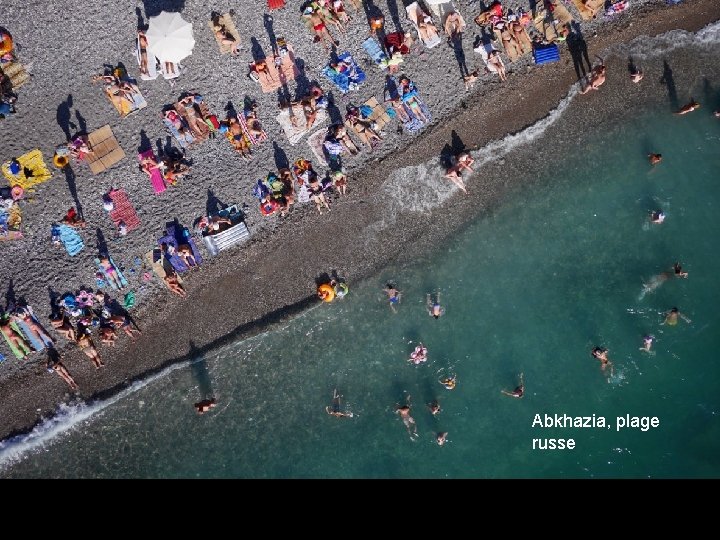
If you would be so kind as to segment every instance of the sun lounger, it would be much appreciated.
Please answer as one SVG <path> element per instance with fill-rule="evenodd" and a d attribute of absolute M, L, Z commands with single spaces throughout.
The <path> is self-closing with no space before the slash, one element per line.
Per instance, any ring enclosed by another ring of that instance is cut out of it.
<path fill-rule="evenodd" d="M 134 208 L 131 203 L 127 194 L 124 190 L 113 190 L 108 194 L 113 203 L 113 210 L 109 212 L 109 216 L 117 228 L 121 222 L 125 224 L 127 232 L 137 229 L 140 225 L 140 221 Z"/>
<path fill-rule="evenodd" d="M 42 154 L 38 148 L 31 151 L 16 158 L 21 167 L 17 174 L 13 174 L 11 165 L 11 161 L 3 163 L 1 169 L 3 174 L 11 186 L 20 186 L 25 192 L 34 191 L 34 186 L 45 182 L 51 179 L 52 173 L 44 162 Z"/>
<path fill-rule="evenodd" d="M 185 149 L 189 148 L 191 144 L 195 141 L 194 137 L 190 133 L 188 128 L 183 136 L 178 130 L 169 119 L 163 117 L 163 123 L 168 131 L 170 132 L 181 147 L 181 148 Z"/>
<path fill-rule="evenodd" d="M 533 25 L 540 36 L 547 42 L 554 42 L 558 37 L 557 31 L 552 14 L 546 10 L 543 6 L 536 6 L 537 11 L 535 17 L 533 20 Z"/>
<path fill-rule="evenodd" d="M 605 4 L 605 0 L 573 0 L 574 5 L 583 19 L 588 20 L 595 18 L 598 12 L 603 8 Z"/>
<path fill-rule="evenodd" d="M 427 41 L 423 40 L 420 33 L 420 29 L 418 27 L 418 21 L 430 16 L 424 12 L 417 2 L 412 2 L 410 5 L 406 6 L 406 14 L 418 33 L 418 36 L 427 48 L 432 48 L 441 43 L 442 39 L 437 34 L 434 39 Z"/>
<path fill-rule="evenodd" d="M 5 340 L 11 351 L 17 359 L 22 360 L 29 354 L 24 352 L 15 346 L 10 340 L 4 333 L 0 332 Z M 24 333 L 23 333 L 18 325 L 15 321 L 10 321 L 9 325 L 13 330 L 19 334 L 24 337 Z M 29 340 L 25 339 L 27 345 Z"/>
<path fill-rule="evenodd" d="M 221 26 L 224 26 L 225 30 L 239 43 L 241 41 L 241 37 L 230 14 L 223 14 L 218 21 Z M 227 44 L 223 44 L 223 39 L 215 34 L 214 23 L 212 20 L 208 21 L 208 25 L 220 49 L 221 54 L 228 54 L 232 52 L 232 46 Z"/>
<path fill-rule="evenodd" d="M 146 51 L 147 57 L 147 74 L 140 72 L 140 76 L 142 80 L 156 80 L 159 74 L 157 70 L 158 64 L 157 58 L 150 51 Z M 139 66 L 141 66 L 141 58 L 139 38 L 136 41 L 136 58 Z"/>
<path fill-rule="evenodd" d="M 19 204 L 12 204 L 9 209 L 4 206 L 0 205 L 0 241 L 7 241 L 19 239 L 23 237 L 21 230 L 21 212 Z"/>
<path fill-rule="evenodd" d="M 224 230 L 211 234 L 203 233 L 203 241 L 210 254 L 214 256 L 220 252 L 247 240 L 250 236 L 249 230 L 243 220 L 242 212 L 238 209 L 237 205 L 233 205 L 218 212 L 214 215 L 230 219 L 232 224 Z"/>
<path fill-rule="evenodd" d="M 88 146 L 92 149 L 90 153 L 86 155 L 85 160 L 88 164 L 93 174 L 99 174 L 112 166 L 125 157 L 125 154 L 114 135 L 109 125 L 106 125 L 88 135 Z"/>
<path fill-rule="evenodd" d="M 263 93 L 267 93 L 274 92 L 298 77 L 300 73 L 295 61 L 294 49 L 289 44 L 285 47 L 287 52 L 280 55 L 280 65 L 276 66 L 274 58 L 264 58 L 267 69 L 266 73 L 258 73 L 255 69 L 255 62 L 250 64 L 250 70 L 257 72 L 257 81 L 260 83 Z"/>
<path fill-rule="evenodd" d="M 163 175 L 159 168 L 153 168 L 150 172 L 150 181 L 156 195 L 162 193 L 167 189 Z M 150 158 L 157 162 L 158 160 L 152 149 L 150 149 L 138 154 L 138 161 L 141 162 L 146 158 Z"/>
<path fill-rule="evenodd" d="M 68 254 L 72 257 L 78 254 L 84 248 L 84 243 L 78 232 L 71 226 L 63 224 L 52 224 L 51 231 L 52 238 L 61 241 Z"/>
<path fill-rule="evenodd" d="M 174 63 L 174 73 L 167 71 L 166 67 L 165 62 L 159 61 L 160 71 L 162 75 L 164 79 L 169 80 L 175 79 L 180 76 L 180 74 L 182 67 L 179 63 Z"/>
<path fill-rule="evenodd" d="M 13 88 L 19 88 L 31 77 L 21 62 L 13 61 L 6 63 L 0 65 L 0 69 L 9 79 Z"/>
<path fill-rule="evenodd" d="M 181 243 L 187 243 L 190 247 L 194 258 L 198 266 L 202 264 L 202 258 L 187 228 L 178 226 L 174 222 L 168 224 L 166 230 L 166 235 L 157 240 L 158 245 L 166 244 L 171 245 L 177 250 Z M 168 260 L 177 273 L 184 272 L 189 269 L 181 257 L 176 253 L 171 256 L 164 255 Z"/>
<path fill-rule="evenodd" d="M 114 290 L 120 290 L 114 280 L 110 281 L 110 280 L 105 279 L 105 271 L 99 262 L 101 262 L 99 258 L 95 258 L 94 261 L 98 268 L 98 274 L 102 274 L 103 278 L 102 280 L 98 280 L 97 284 L 98 288 L 103 288 L 106 283 L 109 283 Z M 128 286 L 127 279 L 121 271 L 119 266 L 115 263 L 112 258 L 108 254 L 108 259 L 115 270 L 116 275 L 121 284 L 123 288 Z M 104 282 L 101 284 L 100 282 Z"/>
<path fill-rule="evenodd" d="M 452 1 L 449 0 L 444 2 L 438 1 L 434 3 L 429 3 L 429 9 L 431 9 L 436 16 L 440 22 L 442 27 L 444 28 L 446 19 L 449 14 L 453 12 L 459 12 Z"/>
<path fill-rule="evenodd" d="M 379 44 L 373 37 L 368 37 L 362 44 L 363 48 L 377 66 L 381 69 L 387 69 L 388 58 L 385 53 L 381 48 Z"/>
<path fill-rule="evenodd" d="M 318 109 L 315 121 L 310 129 L 306 129 L 306 121 L 302 106 L 299 102 L 292 105 L 293 114 L 296 119 L 296 125 L 292 124 L 289 109 L 284 107 L 276 117 L 277 122 L 281 125 L 290 143 L 294 145 L 305 135 L 311 131 L 317 126 L 325 122 L 327 118 L 327 112 L 323 109 Z"/>
<path fill-rule="evenodd" d="M 338 63 L 342 62 L 348 66 L 348 70 L 344 72 L 339 72 L 330 67 L 329 65 L 322 69 L 322 73 L 344 94 L 351 90 L 356 90 L 366 77 L 365 73 L 355 61 L 349 52 L 345 52 L 338 56 Z"/>

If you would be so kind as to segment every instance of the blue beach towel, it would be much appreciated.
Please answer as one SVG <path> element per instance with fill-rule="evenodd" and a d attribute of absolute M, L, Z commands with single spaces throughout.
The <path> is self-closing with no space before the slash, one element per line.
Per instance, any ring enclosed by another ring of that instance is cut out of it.
<path fill-rule="evenodd" d="M 116 274 L 119 280 L 123 287 L 126 287 L 128 284 L 127 280 L 124 275 L 121 271 L 119 266 L 115 263 L 112 258 L 108 254 L 108 259 L 114 268 L 115 268 Z M 99 272 L 104 276 L 105 274 L 103 267 L 100 264 L 100 259 L 95 257 L 95 263 L 98 267 Z M 114 281 L 106 279 L 104 281 L 110 284 L 114 290 L 118 290 L 118 288 Z M 102 288 L 102 284 L 101 286 L 98 279 L 98 288 Z"/>
<path fill-rule="evenodd" d="M 377 41 L 374 38 L 370 37 L 362 43 L 362 47 L 371 58 L 375 64 L 383 70 L 387 68 L 387 56 L 381 48 Z"/>
<path fill-rule="evenodd" d="M 53 237 L 59 239 L 63 244 L 66 250 L 70 256 L 75 256 L 83 249 L 84 243 L 77 231 L 72 227 L 62 224 L 54 224 L 51 229 L 51 233 Z"/>
<path fill-rule="evenodd" d="M 343 63 L 348 66 L 348 70 L 343 72 L 337 72 L 328 65 L 322 71 L 325 76 L 338 87 L 343 94 L 351 90 L 355 90 L 365 80 L 366 76 L 364 72 L 352 57 L 348 51 L 338 56 L 338 64 Z"/>
<path fill-rule="evenodd" d="M 43 338 L 39 339 L 32 333 L 27 323 L 20 319 L 15 320 L 25 336 L 27 340 L 32 346 L 36 351 L 42 351 L 46 346 L 50 347 L 54 345 L 52 342 Z"/>
<path fill-rule="evenodd" d="M 194 258 L 198 266 L 202 264 L 202 258 L 197 247 L 188 230 L 184 227 L 178 227 L 174 224 L 168 224 L 166 231 L 166 235 L 157 240 L 158 245 L 164 244 L 172 245 L 176 251 L 181 243 L 187 243 L 190 247 Z M 177 253 L 172 254 L 164 253 L 164 255 L 177 272 L 184 272 L 189 270 L 189 268 Z"/>
<path fill-rule="evenodd" d="M 163 122 L 168 131 L 174 136 L 180 146 L 184 149 L 188 148 L 188 146 L 194 142 L 194 139 L 190 133 L 186 130 L 185 135 L 182 135 L 169 119 L 163 117 Z"/>

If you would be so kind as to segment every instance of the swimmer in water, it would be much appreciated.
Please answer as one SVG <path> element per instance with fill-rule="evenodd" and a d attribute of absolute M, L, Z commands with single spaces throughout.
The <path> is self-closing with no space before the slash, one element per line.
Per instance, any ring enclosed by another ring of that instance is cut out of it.
<path fill-rule="evenodd" d="M 682 107 L 682 108 L 673 114 L 679 115 L 683 115 L 696 110 L 700 108 L 700 104 L 698 103 L 691 96 L 690 102 Z"/>
<path fill-rule="evenodd" d="M 607 367 L 612 365 L 612 363 L 609 359 L 607 355 L 609 351 L 605 348 L 601 347 L 594 347 L 591 352 L 592 356 L 599 360 L 601 363 L 601 368 L 604 372 Z"/>
<path fill-rule="evenodd" d="M 630 74 L 631 81 L 634 83 L 638 83 L 642 80 L 644 75 L 642 71 L 638 68 L 637 70 L 631 73 Z"/>
<path fill-rule="evenodd" d="M 720 109 L 715 111 L 713 112 L 715 113 L 713 113 L 716 118 L 720 118 Z"/>
<path fill-rule="evenodd" d="M 194 404 L 196 411 L 201 415 L 213 408 L 216 407 L 217 403 L 215 398 L 209 398 L 211 399 L 206 399 Z"/>
<path fill-rule="evenodd" d="M 428 407 L 432 415 L 435 416 L 441 412 L 441 408 L 439 404 L 438 400 L 435 400 L 428 404 Z"/>
<path fill-rule="evenodd" d="M 687 271 L 683 271 L 682 267 L 679 262 L 676 262 L 673 266 L 674 275 L 677 277 L 682 278 L 687 278 L 689 274 L 688 273 Z"/>
<path fill-rule="evenodd" d="M 388 283 L 383 291 L 388 295 L 390 307 L 395 313 L 396 311 L 395 306 L 400 302 L 401 292 L 395 288 L 392 284 Z"/>
<path fill-rule="evenodd" d="M 337 418 L 353 418 L 353 412 L 345 412 L 341 411 L 341 395 L 334 388 L 333 394 L 333 398 L 331 406 L 326 406 L 325 409 L 327 414 L 333 416 Z"/>
<path fill-rule="evenodd" d="M 443 446 L 447 441 L 447 438 L 448 432 L 441 432 L 436 434 L 436 441 L 439 446 Z"/>
<path fill-rule="evenodd" d="M 504 390 L 500 390 L 503 394 L 508 396 L 518 398 L 522 398 L 524 394 L 524 388 L 523 373 L 520 373 L 519 378 L 519 385 L 511 392 Z"/>
<path fill-rule="evenodd" d="M 650 351 L 655 338 L 651 335 L 645 335 L 643 338 L 643 346 L 639 348 L 639 350 L 647 352 L 651 352 Z"/>
<path fill-rule="evenodd" d="M 440 292 L 436 291 L 435 301 L 432 300 L 431 294 L 427 294 L 426 299 L 426 304 L 429 315 L 437 319 L 444 314 L 445 310 L 441 307 L 440 302 Z"/>
<path fill-rule="evenodd" d="M 650 219 L 651 223 L 657 224 L 661 224 L 665 221 L 666 216 L 664 212 L 660 210 L 655 210 L 657 211 L 652 211 L 650 214 Z"/>
<path fill-rule="evenodd" d="M 455 389 L 456 385 L 456 375 L 452 375 L 452 376 L 447 377 L 444 379 L 439 380 L 440 384 L 442 384 L 446 389 L 451 390 Z"/>
<path fill-rule="evenodd" d="M 660 163 L 662 159 L 662 155 L 657 153 L 650 153 L 649 155 L 648 153 L 648 158 L 651 165 L 654 165 Z"/>
<path fill-rule="evenodd" d="M 415 421 L 410 414 L 411 410 L 409 405 L 410 399 L 409 394 L 406 399 L 406 405 L 397 405 L 395 411 L 398 415 L 399 414 L 412 440 L 417 437 L 417 429 Z"/>
<path fill-rule="evenodd" d="M 419 344 L 415 349 L 410 355 L 408 361 L 414 363 L 416 365 L 427 361 L 427 348 L 422 345 L 420 342 Z"/>
<path fill-rule="evenodd" d="M 685 322 L 689 323 L 693 322 L 691 320 L 679 311 L 677 307 L 673 307 L 670 311 L 666 313 L 665 319 L 662 324 L 666 325 L 670 325 L 672 326 L 677 325 L 679 318 L 682 318 Z"/>

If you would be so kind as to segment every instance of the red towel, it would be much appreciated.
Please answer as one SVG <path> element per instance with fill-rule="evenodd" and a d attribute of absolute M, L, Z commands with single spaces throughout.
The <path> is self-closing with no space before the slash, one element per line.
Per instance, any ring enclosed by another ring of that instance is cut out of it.
<path fill-rule="evenodd" d="M 133 206 L 130 202 L 127 193 L 123 190 L 114 190 L 109 193 L 111 200 L 112 198 L 114 209 L 108 214 L 117 227 L 121 221 L 125 223 L 128 232 L 132 231 L 140 226 L 140 221 Z"/>
<path fill-rule="evenodd" d="M 285 5 L 285 1 L 283 0 L 268 0 L 268 6 L 270 10 L 283 8 Z"/>

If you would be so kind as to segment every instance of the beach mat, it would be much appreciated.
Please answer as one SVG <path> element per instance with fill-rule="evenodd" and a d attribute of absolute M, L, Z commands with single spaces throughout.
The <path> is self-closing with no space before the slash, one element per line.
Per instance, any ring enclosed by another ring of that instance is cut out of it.
<path fill-rule="evenodd" d="M 97 281 L 97 288 L 103 288 L 106 284 L 110 284 L 114 291 L 119 289 L 114 281 L 110 281 L 105 278 L 105 271 L 101 264 L 100 258 L 95 258 L 94 261 L 98 269 L 98 273 L 103 275 L 103 279 Z M 108 259 L 114 269 L 117 276 L 123 288 L 128 286 L 128 282 L 126 278 L 120 269 L 118 265 L 114 263 L 113 259 L 108 255 Z"/>
<path fill-rule="evenodd" d="M 10 186 L 20 185 L 25 192 L 34 191 L 34 186 L 45 182 L 51 179 L 52 173 L 43 160 L 42 152 L 38 149 L 34 149 L 16 158 L 19 163 L 21 168 L 18 174 L 13 174 L 10 169 L 11 161 L 4 162 L 1 168 L 3 174 L 9 182 Z"/>
<path fill-rule="evenodd" d="M 281 56 L 281 62 L 279 68 L 275 66 L 274 58 L 265 58 L 268 72 L 269 78 L 262 75 L 258 75 L 258 82 L 260 83 L 263 93 L 268 93 L 273 92 L 279 89 L 290 81 L 294 80 L 299 76 L 300 72 L 296 65 L 294 51 L 288 43 L 287 48 L 287 53 Z"/>
<path fill-rule="evenodd" d="M 63 224 L 54 224 L 51 228 L 52 237 L 60 240 L 69 255 L 73 257 L 79 253 L 84 247 L 84 243 L 78 232 L 71 226 Z"/>
<path fill-rule="evenodd" d="M 290 114 L 287 108 L 284 108 L 276 117 L 277 122 L 281 125 L 288 139 L 292 145 L 296 144 L 302 137 L 327 120 L 327 112 L 323 109 L 318 109 L 316 118 L 314 124 L 308 129 L 305 128 L 306 124 L 305 116 L 301 104 L 297 103 L 292 106 L 293 113 L 297 120 L 297 126 L 293 126 L 290 119 Z"/>
<path fill-rule="evenodd" d="M 226 13 L 221 16 L 218 21 L 220 25 L 224 26 L 226 30 L 237 42 L 241 41 L 240 35 L 230 15 Z M 222 38 L 215 35 L 214 24 L 212 20 L 207 22 L 212 33 L 215 38 L 221 53 L 222 54 L 228 54 L 232 52 L 232 46 L 222 43 Z"/>
<path fill-rule="evenodd" d="M 164 279 L 169 273 L 168 271 L 175 273 L 174 270 L 168 261 L 162 256 L 162 250 L 158 247 L 146 253 L 145 258 L 155 274 L 157 276 L 161 279 L 168 289 L 170 288 L 164 280 Z M 177 274 L 178 283 L 182 284 L 183 280 L 179 274 Z"/>
<path fill-rule="evenodd" d="M 19 319 L 16 321 L 18 326 L 22 331 L 26 338 L 26 341 L 37 351 L 42 351 L 47 347 L 51 347 L 54 345 L 52 341 L 48 341 L 46 338 L 40 337 L 36 337 L 32 332 L 29 326 L 25 321 Z M 38 321 L 33 317 L 35 324 L 38 324 Z"/>
<path fill-rule="evenodd" d="M 20 206 L 16 203 L 11 205 L 9 209 L 2 206 L 0 206 L 0 241 L 10 241 L 19 239 L 23 237 L 21 229 L 22 217 Z"/>
<path fill-rule="evenodd" d="M 434 39 L 427 41 L 423 40 L 420 36 L 420 33 L 417 22 L 420 17 L 424 17 L 426 15 L 417 2 L 413 2 L 406 7 L 407 18 L 408 17 L 418 34 L 419 38 L 428 49 L 433 48 L 442 42 L 442 40 L 439 35 L 439 28 L 438 33 Z"/>
<path fill-rule="evenodd" d="M 251 143 L 253 145 L 257 145 L 266 140 L 267 140 L 267 133 L 263 130 L 259 136 L 254 136 L 249 129 L 247 124 L 247 120 L 243 112 L 236 115 L 244 134 Z"/>
<path fill-rule="evenodd" d="M 409 106 L 403 103 L 403 106 L 410 119 L 409 121 L 403 124 L 405 130 L 409 133 L 418 133 L 422 128 L 431 123 L 432 117 L 430 112 L 424 103 L 421 100 L 420 105 L 421 110 L 428 120 L 427 122 L 422 122 L 422 120 L 416 117 Z"/>
<path fill-rule="evenodd" d="M 365 102 L 361 108 L 361 112 L 363 112 L 363 116 L 376 124 L 378 130 L 384 130 L 386 125 L 389 124 L 391 119 L 385 108 L 379 104 L 377 98 L 373 97 Z M 369 107 L 372 111 L 370 115 L 366 115 L 363 107 Z"/>
<path fill-rule="evenodd" d="M 368 37 L 362 44 L 362 46 L 365 51 L 379 68 L 383 70 L 387 69 L 388 65 L 388 60 L 386 54 L 381 48 L 379 44 L 373 37 Z"/>
<path fill-rule="evenodd" d="M 10 340 L 4 333 L 1 332 L 8 346 L 17 359 L 21 360 L 25 359 L 26 356 L 30 354 L 30 352 L 24 352 L 13 344 Z M 8 323 L 12 329 L 19 334 L 24 337 L 24 333 L 22 332 L 20 328 L 15 321 Z M 25 343 L 28 344 L 28 340 L 25 338 Z"/>
<path fill-rule="evenodd" d="M 9 78 L 13 88 L 19 88 L 31 77 L 23 65 L 17 61 L 13 61 L 1 65 L 2 72 Z"/>
<path fill-rule="evenodd" d="M 118 162 L 126 156 L 114 135 L 109 125 L 106 125 L 101 128 L 93 132 L 88 135 L 88 142 L 91 152 L 85 156 L 85 160 L 88 164 L 93 174 L 99 174 Z"/>
<path fill-rule="evenodd" d="M 307 143 L 315 157 L 316 162 L 327 168 L 328 164 L 324 153 L 323 146 L 326 134 L 326 130 L 318 130 L 307 138 Z"/>
<path fill-rule="evenodd" d="M 538 6 L 535 18 L 533 20 L 533 25 L 538 34 L 547 42 L 554 42 L 558 37 L 557 30 L 552 18 L 552 14 L 550 13 L 543 7 Z"/>
<path fill-rule="evenodd" d="M 201 265 L 203 260 L 195 243 L 187 228 L 175 225 L 175 223 L 169 223 L 166 228 L 166 235 L 157 240 L 158 245 L 165 243 L 173 246 L 176 250 L 179 246 L 179 238 L 186 242 L 190 247 L 197 266 Z M 177 273 L 181 273 L 189 270 L 189 268 L 177 253 L 167 258 L 169 262 Z"/>
<path fill-rule="evenodd" d="M 596 16 L 603 8 L 606 0 L 572 0 L 575 7 L 584 20 L 590 20 L 596 17 Z"/>
<path fill-rule="evenodd" d="M 159 168 L 156 168 L 151 171 L 149 178 L 155 194 L 163 193 L 167 188 L 163 175 Z M 139 162 L 146 158 L 150 158 L 157 162 L 158 160 L 152 149 L 150 149 L 138 154 L 137 158 Z"/>
<path fill-rule="evenodd" d="M 347 72 L 337 72 L 329 66 L 324 67 L 322 71 L 323 75 L 329 80 L 344 94 L 352 90 L 357 90 L 360 85 L 365 81 L 366 77 L 365 73 L 357 63 L 349 52 L 345 52 L 337 56 L 338 62 L 345 62 L 350 66 Z"/>
<path fill-rule="evenodd" d="M 124 190 L 114 190 L 109 193 L 110 198 L 113 202 L 113 209 L 109 214 L 109 216 L 117 228 L 121 222 L 124 222 L 128 233 L 129 232 L 136 229 L 140 226 L 140 221 L 134 208 L 131 203 L 127 194 Z"/>
<path fill-rule="evenodd" d="M 136 81 L 129 79 L 120 79 L 124 82 L 130 83 L 134 87 L 134 91 L 132 94 L 133 101 L 131 104 L 128 100 L 124 99 L 115 102 L 106 88 L 104 88 L 104 93 L 110 102 L 123 119 L 131 114 L 148 107 L 145 99 L 137 86 Z"/>

